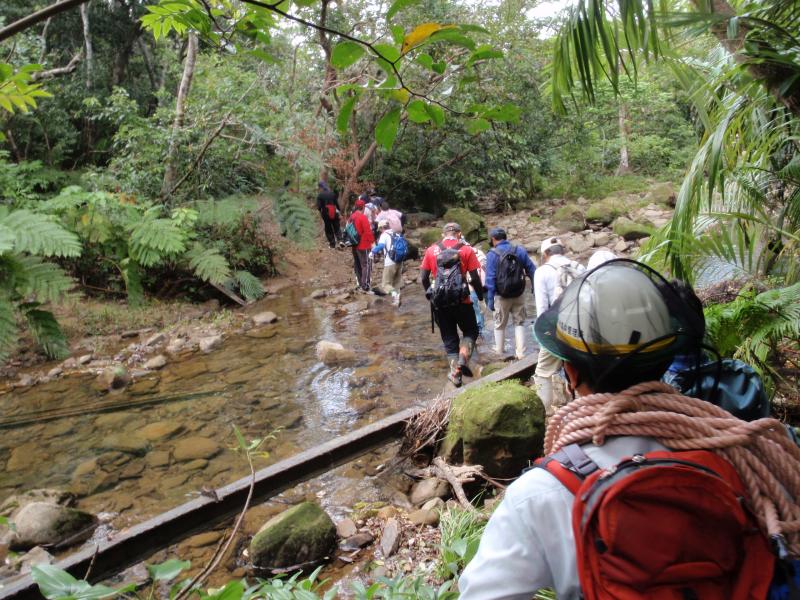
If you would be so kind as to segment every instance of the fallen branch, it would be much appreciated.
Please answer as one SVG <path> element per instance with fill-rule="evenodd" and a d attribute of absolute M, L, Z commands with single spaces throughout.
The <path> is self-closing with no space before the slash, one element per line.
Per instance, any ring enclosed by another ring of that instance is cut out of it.
<path fill-rule="evenodd" d="M 453 490 L 456 497 L 463 508 L 472 512 L 481 513 L 471 503 L 468 499 L 463 489 L 462 483 L 473 482 L 477 473 L 475 472 L 483 469 L 478 465 L 470 466 L 471 472 L 464 471 L 463 468 L 458 477 L 452 467 L 445 462 L 441 457 L 434 457 L 432 468 L 437 477 L 447 480 Z"/>
<path fill-rule="evenodd" d="M 71 73 L 75 71 L 83 55 L 83 50 L 74 55 L 66 66 L 51 69 L 44 71 L 38 71 L 33 73 L 31 77 L 32 81 L 39 81 L 52 78 Z"/>

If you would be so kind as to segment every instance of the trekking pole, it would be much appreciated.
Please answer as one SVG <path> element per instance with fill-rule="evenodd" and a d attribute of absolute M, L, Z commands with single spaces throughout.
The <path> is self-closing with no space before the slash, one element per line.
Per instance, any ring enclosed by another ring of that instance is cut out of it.
<path fill-rule="evenodd" d="M 430 304 L 431 318 L 431 332 L 433 333 L 435 332 L 434 325 L 435 318 L 434 315 L 434 308 L 431 302 Z"/>

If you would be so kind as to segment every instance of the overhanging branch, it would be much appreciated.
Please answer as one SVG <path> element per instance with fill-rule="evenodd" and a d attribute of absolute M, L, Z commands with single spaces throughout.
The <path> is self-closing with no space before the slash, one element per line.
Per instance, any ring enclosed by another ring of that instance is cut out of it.
<path fill-rule="evenodd" d="M 7 39 L 16 34 L 27 29 L 36 24 L 62 12 L 72 9 L 88 1 L 89 0 L 63 0 L 16 21 L 1 29 L 0 30 L 0 41 Z"/>

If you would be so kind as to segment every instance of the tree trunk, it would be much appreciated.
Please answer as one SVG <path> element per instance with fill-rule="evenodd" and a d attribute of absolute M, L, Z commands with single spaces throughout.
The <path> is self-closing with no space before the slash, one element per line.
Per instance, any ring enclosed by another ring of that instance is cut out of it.
<path fill-rule="evenodd" d="M 335 114 L 333 105 L 327 97 L 331 90 L 335 88 L 337 83 L 337 75 L 336 70 L 331 63 L 332 49 L 330 39 L 327 34 L 322 28 L 326 26 L 328 5 L 331 0 L 322 0 L 319 24 L 321 28 L 318 30 L 319 36 L 319 41 L 325 55 L 325 69 L 323 83 L 320 96 L 320 104 L 331 117 Z"/>
<path fill-rule="evenodd" d="M 80 12 L 83 30 L 86 65 L 85 75 L 86 77 L 86 88 L 91 89 L 93 85 L 93 78 L 94 62 L 93 47 L 90 27 L 89 14 L 90 1 L 80 5 Z"/>
<path fill-rule="evenodd" d="M 112 86 L 116 87 L 122 85 L 126 74 L 128 65 L 133 52 L 134 45 L 141 34 L 141 29 L 137 24 L 135 30 L 131 32 L 131 36 L 125 39 L 115 56 L 112 71 Z"/>
<path fill-rule="evenodd" d="M 620 98 L 618 102 L 619 135 L 620 139 L 620 159 L 616 174 L 619 175 L 627 174 L 631 172 L 629 161 L 628 142 L 630 131 L 627 106 L 626 102 Z"/>
<path fill-rule="evenodd" d="M 721 43 L 733 56 L 738 63 L 745 64 L 753 78 L 763 83 L 772 95 L 788 109 L 792 114 L 800 116 L 800 83 L 796 82 L 786 91 L 782 91 L 782 87 L 793 74 L 792 70 L 772 63 L 760 62 L 751 62 L 740 52 L 744 45 L 745 38 L 751 27 L 741 20 L 738 24 L 738 35 L 732 38 L 728 36 L 728 26 L 730 18 L 736 17 L 737 13 L 727 0 L 710 0 L 711 11 L 727 19 L 712 24 L 711 30 Z M 705 11 L 708 7 L 708 0 L 693 0 L 695 7 L 700 11 Z"/>
<path fill-rule="evenodd" d="M 189 34 L 186 56 L 182 78 L 179 87 L 176 102 L 176 112 L 166 159 L 166 165 L 162 189 L 162 194 L 165 198 L 173 188 L 176 181 L 176 169 L 175 162 L 177 151 L 177 140 L 184 121 L 186 102 L 190 89 L 195 67 L 198 50 L 198 36 L 194 33 Z"/>

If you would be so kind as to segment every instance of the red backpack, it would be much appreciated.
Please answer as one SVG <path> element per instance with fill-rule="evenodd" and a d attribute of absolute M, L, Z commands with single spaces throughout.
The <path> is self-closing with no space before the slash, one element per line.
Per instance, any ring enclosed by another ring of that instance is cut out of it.
<path fill-rule="evenodd" d="M 537 460 L 537 466 L 547 470 L 575 495 L 572 518 L 580 583 L 584 600 L 765 600 L 770 587 L 775 560 L 767 541 L 745 504 L 745 491 L 738 475 L 728 461 L 709 451 L 660 451 L 635 455 L 606 470 L 600 469 L 578 445 L 570 445 L 550 456 Z"/>

